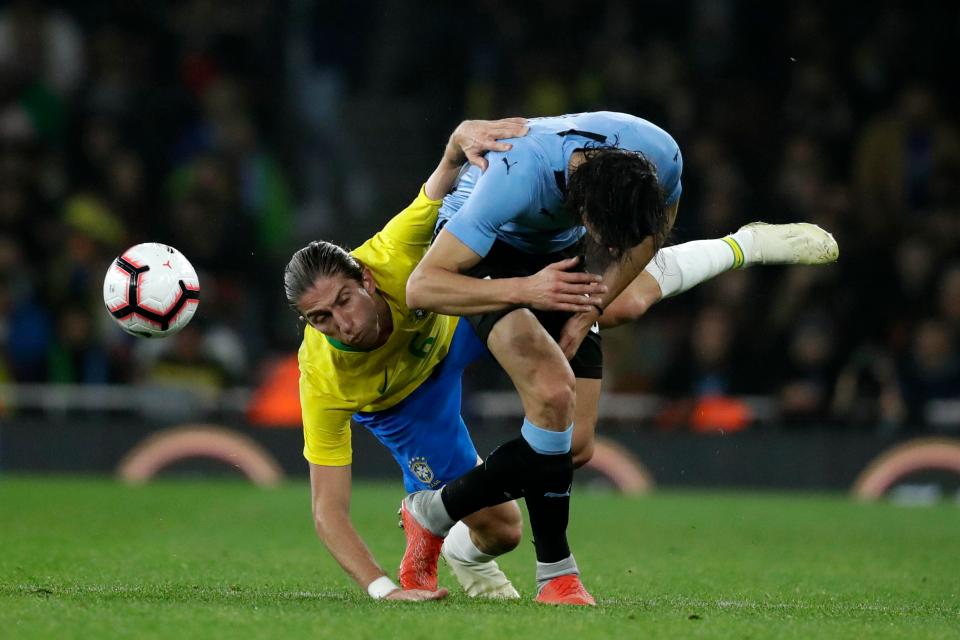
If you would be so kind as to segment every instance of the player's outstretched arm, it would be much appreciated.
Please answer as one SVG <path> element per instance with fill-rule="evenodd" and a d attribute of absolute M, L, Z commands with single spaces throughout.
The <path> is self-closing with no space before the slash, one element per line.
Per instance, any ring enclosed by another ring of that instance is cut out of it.
<path fill-rule="evenodd" d="M 527 306 L 537 309 L 570 312 L 574 313 L 594 309 L 591 305 L 600 303 L 600 296 L 606 289 L 600 282 L 600 276 L 569 270 L 576 266 L 578 258 L 567 259 L 550 265 L 532 276 L 516 278 L 482 279 L 469 276 L 463 273 L 478 263 L 482 258 L 448 231 L 442 230 L 407 282 L 406 298 L 409 307 L 451 315 L 468 315 L 492 312 L 511 307 Z"/>
<path fill-rule="evenodd" d="M 494 121 L 474 120 L 462 122 L 452 133 L 445 148 L 441 161 L 426 182 L 425 189 L 427 197 L 436 200 L 440 199 L 452 190 L 464 163 L 468 162 L 477 166 L 482 170 L 486 170 L 487 166 L 486 154 L 490 151 L 509 151 L 513 145 L 500 140 L 525 136 L 528 131 L 527 122 L 525 118 L 508 118 Z"/>
<path fill-rule="evenodd" d="M 343 569 L 373 598 L 395 600 L 430 600 L 441 599 L 448 594 L 444 588 L 434 592 L 419 590 L 404 591 L 390 580 L 379 566 L 353 526 L 349 514 L 349 507 L 352 485 L 350 466 L 325 466 L 310 464 L 311 488 L 314 520 L 318 536 Z"/>

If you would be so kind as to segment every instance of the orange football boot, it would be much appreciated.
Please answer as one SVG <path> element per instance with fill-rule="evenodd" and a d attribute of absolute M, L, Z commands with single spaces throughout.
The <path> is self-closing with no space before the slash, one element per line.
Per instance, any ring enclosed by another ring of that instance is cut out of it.
<path fill-rule="evenodd" d="M 595 600 L 585 589 L 577 574 L 568 574 L 553 578 L 546 583 L 537 596 L 535 600 L 541 603 L 559 605 L 571 605 L 596 606 Z"/>
<path fill-rule="evenodd" d="M 406 548 L 400 565 L 399 576 L 400 585 L 404 590 L 417 589 L 433 591 L 438 590 L 438 562 L 444 539 L 420 525 L 407 509 L 406 500 L 401 505 L 401 526 L 404 530 L 406 541 Z"/>

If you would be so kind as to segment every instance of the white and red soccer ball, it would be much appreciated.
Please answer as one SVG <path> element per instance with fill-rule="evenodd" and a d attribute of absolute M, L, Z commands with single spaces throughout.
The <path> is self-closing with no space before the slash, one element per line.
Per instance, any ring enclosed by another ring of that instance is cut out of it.
<path fill-rule="evenodd" d="M 133 246 L 113 261 L 106 274 L 103 289 L 104 303 L 115 321 L 128 333 L 142 337 L 165 337 L 177 333 L 187 325 L 196 311 L 199 301 L 199 281 L 195 270 L 186 258 L 174 248 L 160 243 L 144 243 Z"/>

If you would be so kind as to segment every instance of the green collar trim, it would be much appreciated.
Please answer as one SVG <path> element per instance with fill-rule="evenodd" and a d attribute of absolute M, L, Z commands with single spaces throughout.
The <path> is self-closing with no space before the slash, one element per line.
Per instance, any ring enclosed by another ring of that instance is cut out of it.
<path fill-rule="evenodd" d="M 330 345 L 339 350 L 347 352 L 368 352 L 374 349 L 362 349 L 350 346 L 328 336 L 324 335 L 324 336 Z"/>

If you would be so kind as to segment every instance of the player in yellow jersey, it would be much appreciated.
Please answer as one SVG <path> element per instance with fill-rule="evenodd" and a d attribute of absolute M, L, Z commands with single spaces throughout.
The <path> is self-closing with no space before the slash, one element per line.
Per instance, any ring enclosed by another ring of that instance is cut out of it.
<path fill-rule="evenodd" d="M 402 590 L 379 568 L 348 517 L 351 486 L 351 419 L 369 428 L 390 450 L 403 470 L 407 491 L 436 488 L 472 469 L 479 459 L 460 416 L 460 379 L 466 365 L 487 352 L 467 323 L 453 317 L 408 309 L 405 300 L 406 281 L 432 240 L 441 198 L 451 190 L 465 160 L 483 166 L 483 152 L 511 148 L 495 139 L 522 136 L 525 132 L 525 120 L 510 119 L 492 122 L 466 122 L 453 133 L 442 160 L 412 204 L 394 218 L 371 239 L 350 253 L 331 243 L 315 241 L 295 254 L 285 270 L 285 294 L 307 323 L 299 356 L 301 372 L 300 393 L 304 425 L 304 454 L 310 464 L 313 512 L 318 535 L 347 573 L 373 597 L 395 600 L 425 600 L 445 597 L 447 590 Z M 519 544 L 521 519 L 518 507 L 512 500 L 463 519 L 448 544 L 465 546 L 472 560 L 471 575 L 480 575 L 481 580 L 460 579 L 471 595 L 518 598 L 518 594 L 492 559 Z"/>

